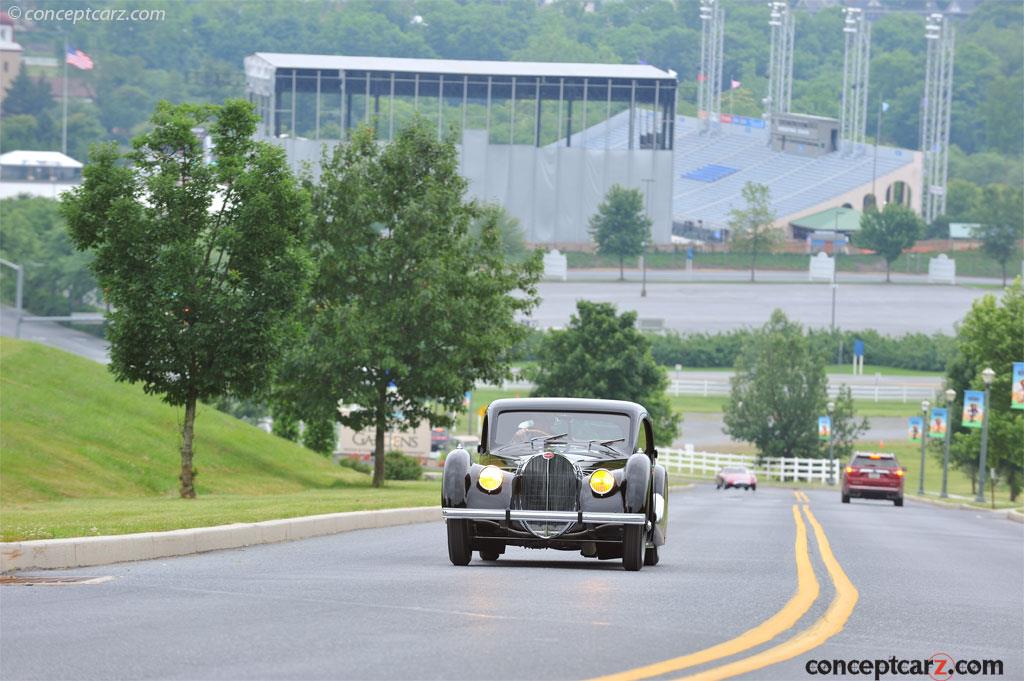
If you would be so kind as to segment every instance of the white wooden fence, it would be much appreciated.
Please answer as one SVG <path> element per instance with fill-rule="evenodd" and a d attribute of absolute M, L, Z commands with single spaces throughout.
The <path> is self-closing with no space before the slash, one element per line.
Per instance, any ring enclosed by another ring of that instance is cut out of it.
<path fill-rule="evenodd" d="M 914 402 L 935 397 L 936 388 L 922 385 L 883 384 L 868 385 L 854 384 L 849 386 L 853 398 L 877 402 L 881 400 L 889 401 Z M 726 381 L 717 381 L 697 379 L 672 379 L 667 390 L 669 395 L 698 395 L 707 396 L 714 395 L 723 396 L 730 394 L 730 383 Z M 838 393 L 840 385 L 830 383 L 827 388 L 830 397 L 835 397 Z"/>
<path fill-rule="evenodd" d="M 806 481 L 829 482 L 831 473 L 832 483 L 839 480 L 840 465 L 838 460 L 798 458 L 762 458 L 759 463 L 756 456 L 748 455 L 699 451 L 688 448 L 684 449 L 659 448 L 658 462 L 665 466 L 670 473 L 686 474 L 691 476 L 712 478 L 721 468 L 728 466 L 744 466 L 763 479 L 772 479 L 786 481 Z"/>

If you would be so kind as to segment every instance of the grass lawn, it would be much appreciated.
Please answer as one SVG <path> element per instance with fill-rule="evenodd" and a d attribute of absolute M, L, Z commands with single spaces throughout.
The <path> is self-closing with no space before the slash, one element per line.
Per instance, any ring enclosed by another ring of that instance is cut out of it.
<path fill-rule="evenodd" d="M 964 276 L 1002 277 L 999 264 L 979 250 L 947 252 L 957 263 L 957 275 Z M 742 253 L 710 253 L 696 252 L 694 262 L 694 269 L 723 269 L 749 271 L 751 255 Z M 770 253 L 758 255 L 757 270 L 808 270 L 808 255 L 799 253 Z M 881 255 L 839 255 L 836 268 L 842 272 L 874 272 L 885 274 L 885 263 Z M 618 259 L 606 256 L 575 251 L 566 253 L 569 268 L 618 268 Z M 674 252 L 656 252 L 647 255 L 647 267 L 655 269 L 684 269 L 686 265 L 686 248 L 681 248 Z M 929 259 L 936 254 L 922 254 L 911 253 L 902 255 L 893 263 L 892 273 L 927 273 Z M 624 264 L 631 269 L 638 266 L 635 259 Z"/>
<path fill-rule="evenodd" d="M 201 407 L 196 422 L 195 459 L 199 500 L 185 501 L 177 498 L 181 409 L 166 405 L 157 397 L 145 394 L 140 387 L 115 382 L 105 366 L 33 343 L 0 338 L 0 424 L 0 537 L 7 540 L 160 530 L 350 510 L 437 504 L 439 496 L 437 482 L 391 483 L 383 490 L 371 488 L 369 476 L 331 463 L 328 459 L 208 407 Z"/>
<path fill-rule="evenodd" d="M 173 496 L 132 498 L 95 498 L 3 505 L 2 540 L 7 541 L 118 534 L 179 529 L 349 511 L 439 505 L 440 481 L 390 481 L 384 489 L 374 489 L 368 483 L 330 490 L 314 490 L 284 494 L 205 494 L 194 500 L 184 500 Z"/>

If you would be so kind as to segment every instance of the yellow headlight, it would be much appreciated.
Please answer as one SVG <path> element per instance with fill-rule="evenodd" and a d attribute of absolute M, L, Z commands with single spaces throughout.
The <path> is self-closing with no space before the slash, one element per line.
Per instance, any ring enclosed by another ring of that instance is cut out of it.
<path fill-rule="evenodd" d="M 590 476 L 590 486 L 594 494 L 603 495 L 611 491 L 615 485 L 615 479 L 611 472 L 605 469 L 598 469 Z"/>
<path fill-rule="evenodd" d="M 489 465 L 484 468 L 479 475 L 478 482 L 479 486 L 486 491 L 491 492 L 496 491 L 501 485 L 503 481 L 503 475 L 501 470 L 497 466 Z"/>

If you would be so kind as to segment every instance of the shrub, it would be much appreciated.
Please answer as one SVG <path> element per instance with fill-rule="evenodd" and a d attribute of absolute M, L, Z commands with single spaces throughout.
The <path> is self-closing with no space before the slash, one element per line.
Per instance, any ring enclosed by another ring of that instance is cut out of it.
<path fill-rule="evenodd" d="M 352 469 L 361 473 L 369 474 L 372 470 L 370 465 L 358 459 L 351 457 L 344 456 L 339 459 L 339 465 L 348 468 Z"/>
<path fill-rule="evenodd" d="M 419 480 L 422 474 L 422 467 L 419 462 L 415 459 L 406 455 L 399 451 L 390 451 L 385 454 L 385 480 Z"/>

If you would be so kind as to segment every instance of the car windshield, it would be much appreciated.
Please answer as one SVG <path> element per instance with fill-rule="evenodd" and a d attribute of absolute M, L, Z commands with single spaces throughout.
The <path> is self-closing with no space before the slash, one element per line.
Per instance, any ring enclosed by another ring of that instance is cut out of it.
<path fill-rule="evenodd" d="M 723 473 L 728 474 L 745 474 L 748 472 L 746 468 L 740 467 L 727 467 L 722 470 Z"/>
<path fill-rule="evenodd" d="M 889 468 L 895 468 L 899 466 L 898 462 L 894 458 L 886 457 L 871 458 L 870 456 L 856 456 L 852 465 L 859 467 L 867 467 L 871 466 Z"/>
<path fill-rule="evenodd" d="M 507 411 L 499 413 L 491 430 L 491 446 L 495 449 L 517 444 L 533 445 L 529 449 L 540 448 L 544 442 L 581 444 L 592 447 L 596 451 L 611 448 L 619 452 L 628 452 L 631 445 L 629 441 L 630 417 L 624 414 L 591 412 L 557 411 Z"/>

